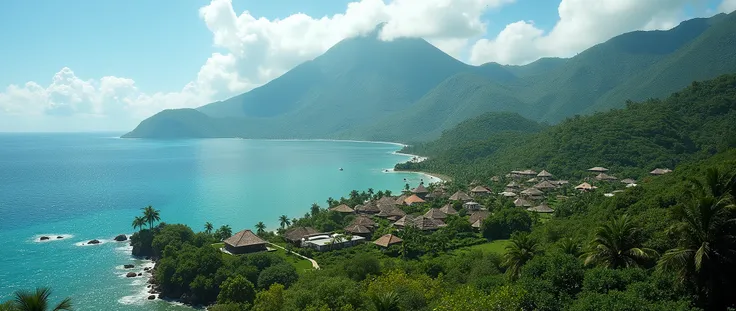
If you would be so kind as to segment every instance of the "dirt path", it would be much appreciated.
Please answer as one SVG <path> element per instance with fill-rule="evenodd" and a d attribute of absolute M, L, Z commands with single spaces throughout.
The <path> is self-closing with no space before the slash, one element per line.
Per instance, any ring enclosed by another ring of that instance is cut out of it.
<path fill-rule="evenodd" d="M 299 257 L 307 260 L 311 262 L 313 268 L 317 270 L 321 269 L 320 268 L 318 264 L 315 260 L 302 255 L 294 252 L 292 251 L 291 253 Z M 267 243 L 270 245 L 284 250 L 288 252 L 284 247 L 271 243 Z"/>

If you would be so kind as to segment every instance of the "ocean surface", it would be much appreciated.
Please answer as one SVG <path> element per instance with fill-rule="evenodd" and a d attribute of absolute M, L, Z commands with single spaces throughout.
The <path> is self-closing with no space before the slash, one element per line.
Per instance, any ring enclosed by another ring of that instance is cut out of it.
<path fill-rule="evenodd" d="M 134 271 L 141 271 L 147 262 L 131 258 L 129 244 L 112 240 L 117 234 L 132 234 L 131 220 L 141 213 L 141 208 L 150 205 L 161 211 L 162 222 L 183 223 L 200 232 L 206 220 L 218 227 L 226 223 L 236 231 L 251 228 L 261 220 L 273 231 L 278 225 L 278 216 L 284 214 L 292 218 L 304 215 L 314 201 L 324 207 L 327 198 L 346 196 L 352 190 L 389 189 L 397 193 L 407 181 L 413 186 L 431 177 L 419 174 L 383 172 L 409 157 L 393 153 L 401 147 L 395 144 L 359 142 L 220 139 L 171 141 L 119 139 L 117 133 L 87 134 L 0 134 L 0 301 L 10 299 L 14 290 L 48 286 L 54 290 L 51 299 L 55 302 L 64 297 L 72 297 L 76 310 L 186 310 L 190 308 L 158 300 L 148 302 L 144 278 L 125 278 L 122 264 L 136 264 Z M 92 239 L 103 241 L 101 245 L 82 245 Z M 38 242 L 41 235 L 52 237 L 49 241 Z"/>

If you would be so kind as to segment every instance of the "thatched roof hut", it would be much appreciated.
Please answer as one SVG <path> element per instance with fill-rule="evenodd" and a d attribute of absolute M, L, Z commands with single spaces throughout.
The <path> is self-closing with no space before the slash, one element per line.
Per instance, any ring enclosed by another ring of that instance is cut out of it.
<path fill-rule="evenodd" d="M 411 205 L 417 203 L 423 203 L 427 202 L 415 194 L 409 197 L 404 200 L 404 204 L 409 205 Z"/>
<path fill-rule="evenodd" d="M 447 214 L 446 214 L 439 209 L 435 208 L 430 208 L 424 215 L 424 217 L 435 219 L 445 219 L 447 218 Z"/>
<path fill-rule="evenodd" d="M 531 203 L 521 198 L 518 198 L 513 202 L 516 207 L 531 207 L 532 205 Z"/>
<path fill-rule="evenodd" d="M 525 170 L 518 172 L 519 175 L 530 176 L 536 176 L 538 174 L 537 172 L 533 170 L 528 169 L 526 170 Z"/>
<path fill-rule="evenodd" d="M 603 167 L 594 167 L 587 170 L 590 172 L 600 173 L 604 173 L 608 171 L 608 169 Z"/>
<path fill-rule="evenodd" d="M 403 194 L 395 198 L 394 206 L 395 205 L 403 205 L 405 200 L 411 195 L 405 194 Z M 380 209 L 380 206 L 379 207 Z"/>
<path fill-rule="evenodd" d="M 545 180 L 533 186 L 533 188 L 540 189 L 540 190 L 555 189 L 556 187 L 555 185 L 550 182 Z"/>
<path fill-rule="evenodd" d="M 250 230 L 246 229 L 238 232 L 232 236 L 224 240 L 225 248 L 227 251 L 233 254 L 242 254 L 268 250 L 266 247 L 267 242 L 256 235 Z"/>
<path fill-rule="evenodd" d="M 653 175 L 657 176 L 666 174 L 672 172 L 672 170 L 665 168 L 658 168 L 650 172 L 651 175 Z"/>
<path fill-rule="evenodd" d="M 436 220 L 422 216 L 416 216 L 406 215 L 394 223 L 393 225 L 400 228 L 404 228 L 410 226 L 412 226 L 420 230 L 424 231 L 435 230 L 440 226 L 445 224 L 440 220 Z"/>
<path fill-rule="evenodd" d="M 549 207 L 546 203 L 542 203 L 541 205 L 533 207 L 527 208 L 527 211 L 535 212 L 540 213 L 552 213 L 555 211 Z"/>
<path fill-rule="evenodd" d="M 359 213 L 374 214 L 375 214 L 381 211 L 377 205 L 376 201 L 369 201 L 362 205 L 358 205 L 355 207 L 355 211 Z"/>
<path fill-rule="evenodd" d="M 613 176 L 608 175 L 604 173 L 599 173 L 595 178 L 598 180 L 602 181 L 606 181 L 617 180 L 617 178 Z"/>
<path fill-rule="evenodd" d="M 583 183 L 575 187 L 575 189 L 585 191 L 589 191 L 594 189 L 597 188 L 593 186 L 586 182 Z"/>
<path fill-rule="evenodd" d="M 516 197 L 517 195 L 517 194 L 511 191 L 507 191 L 509 190 L 499 193 L 501 196 L 508 197 Z"/>
<path fill-rule="evenodd" d="M 292 227 L 287 230 L 283 235 L 284 239 L 290 242 L 295 243 L 301 241 L 301 239 L 307 236 L 318 233 L 320 232 L 311 227 Z"/>
<path fill-rule="evenodd" d="M 423 183 L 420 183 L 417 187 L 411 190 L 411 192 L 415 194 L 419 194 L 421 195 L 429 193 L 429 191 L 424 187 Z"/>
<path fill-rule="evenodd" d="M 356 224 L 364 226 L 369 228 L 372 227 L 376 226 L 376 225 L 375 221 L 371 219 L 371 218 L 364 215 L 360 215 L 354 219 L 351 223 L 352 224 Z"/>
<path fill-rule="evenodd" d="M 470 190 L 470 191 L 472 194 L 477 195 L 486 195 L 491 193 L 491 191 L 485 187 L 481 186 L 477 186 Z"/>
<path fill-rule="evenodd" d="M 401 243 L 403 240 L 396 236 L 391 234 L 387 234 L 382 236 L 373 242 L 374 244 L 379 246 L 382 247 L 387 248 L 392 245 Z"/>
<path fill-rule="evenodd" d="M 545 179 L 553 177 L 553 175 L 547 171 L 546 170 L 542 170 L 538 175 L 537 173 L 537 177 Z"/>
<path fill-rule="evenodd" d="M 489 217 L 491 213 L 487 211 L 479 211 L 472 213 L 469 217 L 469 221 L 472 227 L 475 228 L 480 228 L 484 220 Z"/>
<path fill-rule="evenodd" d="M 352 224 L 343 229 L 347 232 L 356 235 L 366 235 L 371 233 L 371 231 L 368 227 L 357 224 Z"/>
<path fill-rule="evenodd" d="M 509 182 L 506 186 L 508 188 L 516 188 L 520 187 L 520 184 L 519 184 L 514 181 Z"/>
<path fill-rule="evenodd" d="M 470 201 L 472 198 L 468 195 L 465 193 L 461 191 L 458 191 L 451 196 L 450 196 L 449 200 L 452 201 Z"/>
<path fill-rule="evenodd" d="M 636 180 L 629 178 L 621 180 L 621 182 L 628 185 L 631 184 L 636 184 Z"/>
<path fill-rule="evenodd" d="M 569 181 L 565 180 L 559 180 L 555 181 L 549 181 L 551 184 L 559 186 L 565 185 L 569 184 Z"/>
<path fill-rule="evenodd" d="M 339 205 L 328 209 L 331 211 L 342 213 L 354 213 L 355 211 L 351 208 L 345 204 L 341 204 Z"/>
<path fill-rule="evenodd" d="M 536 188 L 527 188 L 521 192 L 522 195 L 529 196 L 540 196 L 544 195 L 544 193 L 538 189 Z"/>
<path fill-rule="evenodd" d="M 445 205 L 439 209 L 439 210 L 447 215 L 457 215 L 458 213 L 453 207 L 451 204 L 447 204 Z"/>
<path fill-rule="evenodd" d="M 500 177 L 498 176 L 494 176 L 490 178 L 490 181 L 494 182 L 498 182 L 500 181 Z"/>
<path fill-rule="evenodd" d="M 390 218 L 389 219 L 393 217 L 402 217 L 406 215 L 404 211 L 400 209 L 395 205 L 391 204 L 392 205 L 379 205 L 380 212 L 375 216 L 381 217 Z"/>

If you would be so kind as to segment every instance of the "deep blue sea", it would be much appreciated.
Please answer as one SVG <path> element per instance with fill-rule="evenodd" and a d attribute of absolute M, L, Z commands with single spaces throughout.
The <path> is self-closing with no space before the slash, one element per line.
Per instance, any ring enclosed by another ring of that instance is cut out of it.
<path fill-rule="evenodd" d="M 147 301 L 144 278 L 124 278 L 123 264 L 134 263 L 138 272 L 145 262 L 131 258 L 129 244 L 111 241 L 118 233 L 132 234 L 131 222 L 144 206 L 151 205 L 161 211 L 162 222 L 187 224 L 199 232 L 207 220 L 215 225 L 229 224 L 236 232 L 264 220 L 269 229 L 276 229 L 278 215 L 286 214 L 291 218 L 305 214 L 314 201 L 323 206 L 327 198 L 345 196 L 352 190 L 389 189 L 395 192 L 403 188 L 405 178 L 413 186 L 429 176 L 407 173 L 386 173 L 395 163 L 407 160 L 407 156 L 394 154 L 401 146 L 388 143 L 222 139 L 163 141 L 157 140 L 118 139 L 119 134 L 0 134 L 0 302 L 9 299 L 15 290 L 46 286 L 53 288 L 52 301 L 71 296 L 77 310 L 184 310 L 188 308 L 161 301 Z M 102 240 L 100 245 L 81 245 L 92 239 Z M 37 242 L 41 235 L 51 236 L 51 241 Z"/>

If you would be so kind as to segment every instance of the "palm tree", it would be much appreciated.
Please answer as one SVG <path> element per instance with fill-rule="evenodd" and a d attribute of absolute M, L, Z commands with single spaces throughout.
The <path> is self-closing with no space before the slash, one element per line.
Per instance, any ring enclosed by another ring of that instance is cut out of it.
<path fill-rule="evenodd" d="M 526 233 L 514 233 L 509 241 L 512 243 L 505 247 L 507 251 L 504 257 L 503 265 L 507 268 L 507 273 L 511 280 L 516 280 L 520 275 L 522 266 L 534 257 L 538 251 L 538 243 Z"/>
<path fill-rule="evenodd" d="M 716 168 L 709 168 L 706 172 L 705 181 L 704 183 L 699 180 L 695 179 L 690 180 L 693 187 L 690 191 L 690 194 L 698 196 L 706 195 L 710 195 L 718 199 L 724 199 L 734 204 L 733 200 L 736 196 L 736 170 L 730 174 L 722 173 Z"/>
<path fill-rule="evenodd" d="M 228 225 L 222 225 L 215 233 L 219 240 L 224 240 L 232 236 L 232 228 Z"/>
<path fill-rule="evenodd" d="M 567 254 L 577 257 L 581 256 L 582 250 L 579 241 L 572 238 L 565 238 L 567 239 L 562 239 L 558 244 L 558 249 L 564 253 Z"/>
<path fill-rule="evenodd" d="M 160 221 L 160 211 L 155 209 L 151 206 L 150 205 L 142 209 L 144 214 L 143 216 L 146 221 L 149 225 L 149 228 L 153 229 L 153 223 L 159 221 Z"/>
<path fill-rule="evenodd" d="M 70 298 L 66 298 L 51 309 L 49 309 L 49 297 L 52 291 L 48 288 L 36 288 L 35 292 L 27 291 L 16 291 L 13 304 L 16 309 L 20 311 L 45 311 L 50 310 L 54 311 L 67 310 L 73 310 L 71 300 Z"/>
<path fill-rule="evenodd" d="M 680 237 L 679 247 L 666 251 L 656 266 L 659 271 L 675 271 L 679 276 L 681 282 L 692 282 L 698 294 L 702 306 L 709 310 L 725 310 L 727 304 L 724 290 L 727 286 L 733 260 L 736 259 L 736 238 L 732 234 L 736 220 L 733 216 L 732 207 L 733 198 L 730 193 L 736 179 L 732 177 L 726 179 L 716 170 L 708 170 L 706 174 L 706 183 L 694 182 L 695 187 L 689 192 L 691 202 L 673 207 L 673 216 L 681 222 L 673 227 Z"/>
<path fill-rule="evenodd" d="M 265 233 L 266 226 L 265 225 L 263 222 L 258 222 L 255 226 L 255 227 L 257 231 L 257 235 L 261 235 Z"/>
<path fill-rule="evenodd" d="M 283 229 L 291 225 L 291 221 L 289 219 L 286 215 L 281 215 L 279 218 L 281 228 Z"/>
<path fill-rule="evenodd" d="M 638 266 L 641 261 L 655 258 L 659 255 L 655 250 L 641 247 L 636 237 L 638 230 L 630 220 L 628 215 L 623 215 L 597 228 L 594 239 L 591 241 L 588 252 L 584 254 L 586 265 L 593 264 L 597 264 L 611 268 L 627 267 Z"/>
<path fill-rule="evenodd" d="M 311 206 L 310 211 L 312 216 L 316 216 L 320 211 L 320 207 L 317 203 L 313 203 Z"/>
<path fill-rule="evenodd" d="M 393 193 L 389 190 L 385 190 L 384 192 L 384 196 L 390 197 L 392 194 Z"/>
<path fill-rule="evenodd" d="M 374 189 L 372 188 L 368 188 L 367 192 L 370 197 L 372 197 L 374 194 Z"/>
<path fill-rule="evenodd" d="M 213 229 L 213 224 L 209 222 L 206 222 L 204 226 L 205 232 L 206 233 L 210 235 Z"/>
<path fill-rule="evenodd" d="M 144 217 L 140 216 L 136 216 L 133 221 L 132 224 L 133 229 L 140 228 L 142 231 L 142 227 L 146 225 L 146 221 Z"/>
<path fill-rule="evenodd" d="M 400 311 L 400 305 L 399 307 L 400 302 L 398 294 L 394 291 L 390 291 L 381 293 L 370 296 L 370 300 L 374 307 L 378 311 Z"/>

